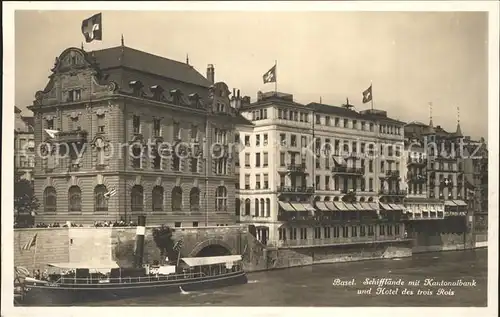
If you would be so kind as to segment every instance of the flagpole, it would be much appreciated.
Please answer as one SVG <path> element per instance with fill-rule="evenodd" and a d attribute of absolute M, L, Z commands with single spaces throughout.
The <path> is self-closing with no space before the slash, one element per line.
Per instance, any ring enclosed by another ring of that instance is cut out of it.
<path fill-rule="evenodd" d="M 371 107 L 372 111 L 374 109 L 373 102 L 373 91 L 372 80 L 371 83 L 370 87 L 371 91 Z"/>
<path fill-rule="evenodd" d="M 35 270 L 36 262 L 37 247 L 38 243 L 39 242 L 35 241 L 35 246 L 33 258 L 33 270 Z"/>
<path fill-rule="evenodd" d="M 277 97 L 277 60 L 275 60 L 275 94 Z"/>

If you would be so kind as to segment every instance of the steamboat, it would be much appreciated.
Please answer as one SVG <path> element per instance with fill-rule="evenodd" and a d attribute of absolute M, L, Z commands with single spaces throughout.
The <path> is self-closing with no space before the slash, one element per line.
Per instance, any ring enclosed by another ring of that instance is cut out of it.
<path fill-rule="evenodd" d="M 116 262 L 82 263 L 54 263 L 48 264 L 48 273 L 43 276 L 29 276 L 29 272 L 23 268 L 16 268 L 15 297 L 15 302 L 20 305 L 31 306 L 56 306 L 77 305 L 81 303 L 121 299 L 134 297 L 159 295 L 171 293 L 187 292 L 247 283 L 247 278 L 243 268 L 241 255 L 234 255 L 199 257 L 178 257 L 177 263 L 164 265 L 154 264 L 142 264 L 145 219 L 139 219 L 136 242 L 136 267 L 124 268 L 118 266 Z"/>

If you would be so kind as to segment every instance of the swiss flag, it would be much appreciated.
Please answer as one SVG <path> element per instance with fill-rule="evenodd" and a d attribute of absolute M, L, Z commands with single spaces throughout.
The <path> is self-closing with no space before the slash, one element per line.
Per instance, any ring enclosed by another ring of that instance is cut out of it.
<path fill-rule="evenodd" d="M 101 41 L 102 39 L 102 14 L 98 13 L 89 18 L 82 21 L 82 25 L 81 27 L 82 33 L 85 37 L 86 42 L 89 43 L 93 41 L 93 40 L 97 40 Z"/>

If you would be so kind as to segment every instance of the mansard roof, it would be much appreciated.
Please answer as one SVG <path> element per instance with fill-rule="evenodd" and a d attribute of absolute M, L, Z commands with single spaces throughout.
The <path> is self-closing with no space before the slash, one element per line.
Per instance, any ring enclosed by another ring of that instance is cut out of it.
<path fill-rule="evenodd" d="M 207 88 L 212 84 L 193 67 L 188 64 L 152 54 L 125 46 L 118 46 L 95 51 L 90 53 L 96 60 L 100 69 L 106 72 L 113 69 L 128 69 L 147 74 L 171 79 L 182 82 Z"/>

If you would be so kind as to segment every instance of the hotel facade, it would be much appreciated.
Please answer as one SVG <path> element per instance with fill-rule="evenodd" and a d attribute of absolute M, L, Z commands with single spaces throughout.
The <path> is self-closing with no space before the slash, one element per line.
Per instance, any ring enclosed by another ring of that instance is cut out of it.
<path fill-rule="evenodd" d="M 256 237 L 264 244 L 278 246 L 305 246 L 399 240 L 404 238 L 404 227 L 402 220 L 404 208 L 403 203 L 406 192 L 401 177 L 403 169 L 400 161 L 403 150 L 404 122 L 389 118 L 385 111 L 376 110 L 354 111 L 349 103 L 340 107 L 314 103 L 305 105 L 295 102 L 292 95 L 281 93 L 259 93 L 256 103 L 242 103 L 238 110 L 245 118 L 253 123 L 253 127 L 239 131 L 239 139 L 242 144 L 236 173 L 240 179 L 235 206 L 240 222 L 255 226 Z"/>
<path fill-rule="evenodd" d="M 214 65 L 208 65 L 206 78 L 187 63 L 182 63 L 127 47 L 122 42 L 121 46 L 89 52 L 76 48 L 68 48 L 57 57 L 47 86 L 36 94 L 34 104 L 29 107 L 35 114 L 34 139 L 40 154 L 36 156 L 35 191 L 41 205 L 36 221 L 48 223 L 70 221 L 83 224 L 98 221 L 135 221 L 138 215 L 147 215 L 148 224 L 164 224 L 174 227 L 190 227 L 235 224 L 234 208 L 235 184 L 233 159 L 229 154 L 229 145 L 237 125 L 252 125 L 230 106 L 230 91 L 225 83 L 215 81 Z"/>

